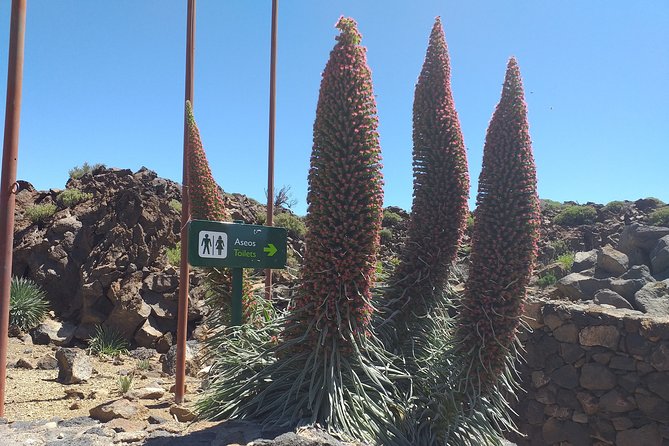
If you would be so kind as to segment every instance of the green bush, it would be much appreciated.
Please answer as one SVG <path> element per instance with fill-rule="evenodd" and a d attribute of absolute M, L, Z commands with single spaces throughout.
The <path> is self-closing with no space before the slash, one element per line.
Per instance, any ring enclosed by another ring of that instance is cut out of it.
<path fill-rule="evenodd" d="M 93 165 L 89 165 L 86 161 L 80 166 L 76 166 L 69 170 L 69 174 L 70 178 L 75 179 L 79 179 L 84 175 L 90 173 L 96 169 L 102 167 L 106 165 L 99 163 Z"/>
<path fill-rule="evenodd" d="M 540 208 L 542 212 L 557 212 L 561 210 L 565 207 L 565 205 L 557 201 L 548 199 L 541 199 L 540 202 Z"/>
<path fill-rule="evenodd" d="M 556 261 L 561 264 L 566 271 L 570 271 L 573 265 L 575 257 L 575 253 L 573 252 L 569 252 L 559 256 Z"/>
<path fill-rule="evenodd" d="M 555 252 L 555 259 L 563 254 L 570 252 L 570 248 L 568 244 L 563 240 L 557 240 L 552 242 L 551 243 L 550 241 L 549 246 L 551 246 Z"/>
<path fill-rule="evenodd" d="M 178 212 L 179 213 L 181 213 L 182 209 L 182 203 L 175 199 L 172 199 L 169 204 L 171 208 Z"/>
<path fill-rule="evenodd" d="M 181 247 L 180 242 L 177 242 L 176 246 L 167 248 L 166 252 L 169 264 L 175 266 L 179 266 L 181 259 Z"/>
<path fill-rule="evenodd" d="M 273 225 L 277 227 L 282 227 L 287 229 L 289 235 L 294 238 L 304 238 L 306 232 L 306 228 L 305 224 L 301 218 L 292 214 L 288 213 L 282 213 L 277 215 L 273 219 Z"/>
<path fill-rule="evenodd" d="M 84 201 L 90 200 L 94 195 L 91 193 L 85 193 L 78 189 L 74 188 L 75 189 L 67 189 L 61 192 L 57 196 L 57 200 L 62 206 L 67 207 L 71 207 Z"/>
<path fill-rule="evenodd" d="M 88 341 L 89 345 L 89 350 L 91 354 L 116 357 L 126 353 L 129 346 L 127 342 L 121 334 L 113 328 L 106 326 L 96 326 L 95 333 Z"/>
<path fill-rule="evenodd" d="M 57 209 L 56 204 L 51 203 L 44 204 L 34 205 L 30 207 L 26 210 L 26 215 L 32 223 L 42 223 L 54 215 Z"/>
<path fill-rule="evenodd" d="M 22 330 L 28 330 L 33 328 L 40 324 L 46 315 L 48 308 L 48 304 L 45 293 L 40 286 L 31 280 L 26 278 L 13 277 L 10 286 L 10 298 L 9 325 L 18 327 Z"/>
<path fill-rule="evenodd" d="M 544 288 L 551 285 L 556 284 L 557 280 L 556 276 L 552 273 L 547 273 L 539 278 L 536 283 L 539 287 Z"/>
<path fill-rule="evenodd" d="M 648 219 L 649 224 L 657 226 L 662 226 L 669 227 L 669 206 L 665 206 L 652 212 L 649 216 Z"/>
<path fill-rule="evenodd" d="M 628 207 L 628 204 L 623 201 L 615 200 L 617 201 L 612 201 L 606 204 L 602 209 L 602 211 L 614 214 L 618 214 L 620 213 Z"/>
<path fill-rule="evenodd" d="M 385 244 L 391 242 L 392 240 L 393 235 L 391 230 L 387 228 L 385 228 L 380 230 L 380 239 L 381 243 Z"/>
<path fill-rule="evenodd" d="M 390 227 L 394 226 L 403 220 L 403 219 L 398 213 L 387 210 L 384 210 L 383 213 L 382 227 Z"/>
<path fill-rule="evenodd" d="M 592 206 L 578 205 L 568 205 L 554 218 L 554 223 L 563 226 L 575 226 L 594 223 L 597 212 Z"/>

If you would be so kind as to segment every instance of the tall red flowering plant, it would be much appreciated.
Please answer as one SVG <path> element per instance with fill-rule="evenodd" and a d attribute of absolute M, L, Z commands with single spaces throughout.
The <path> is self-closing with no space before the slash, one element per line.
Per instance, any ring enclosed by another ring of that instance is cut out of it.
<path fill-rule="evenodd" d="M 370 301 L 382 217 L 383 185 L 376 105 L 372 87 L 371 72 L 366 63 L 366 49 L 360 45 L 361 38 L 355 20 L 341 17 L 336 26 L 340 31 L 323 73 L 313 132 L 313 143 L 308 180 L 309 184 L 306 247 L 301 283 L 279 331 L 267 332 L 263 347 L 253 358 L 222 369 L 218 379 L 213 380 L 209 399 L 201 406 L 205 415 L 258 418 L 269 424 L 295 425 L 299 422 L 317 423 L 332 431 L 343 432 L 356 438 L 388 444 L 407 444 L 396 441 L 400 435 L 394 417 L 401 408 L 394 403 L 389 363 L 372 334 L 370 323 L 374 311 Z M 237 338 L 246 350 L 254 349 L 250 333 Z"/>
<path fill-rule="evenodd" d="M 294 305 L 297 317 L 287 332 L 289 336 L 301 336 L 308 331 L 308 344 L 303 344 L 304 348 L 313 349 L 320 343 L 326 350 L 338 349 L 351 340 L 351 335 L 366 334 L 371 317 L 370 288 L 374 274 L 382 216 L 383 186 L 376 105 L 372 87 L 371 74 L 366 62 L 366 49 L 359 45 L 361 37 L 353 20 L 342 18 L 337 25 L 341 32 L 323 73 L 315 121 L 309 181 L 306 246 L 301 289 Z"/>
<path fill-rule="evenodd" d="M 472 243 L 470 273 L 466 285 L 465 295 L 456 321 L 458 341 L 462 352 L 471 352 L 476 372 L 475 382 L 484 389 L 494 385 L 502 374 L 511 355 L 529 281 L 536 255 L 540 216 L 536 182 L 536 175 L 522 82 L 518 65 L 514 57 L 508 63 L 501 99 L 490 122 L 485 141 L 482 171 L 480 175 Z"/>
<path fill-rule="evenodd" d="M 190 101 L 186 101 L 187 135 L 188 139 L 187 151 L 189 172 L 188 177 L 188 190 L 190 201 L 191 219 L 222 221 L 229 221 L 230 217 L 220 190 L 212 174 L 203 146 Z M 213 268 L 208 274 L 209 302 L 212 311 L 208 318 L 208 324 L 216 326 L 229 323 L 229 309 L 232 296 L 232 279 L 230 270 Z M 244 319 L 248 321 L 254 310 L 254 302 L 252 289 L 248 274 L 245 269 L 244 277 L 243 302 Z"/>
<path fill-rule="evenodd" d="M 425 59 L 415 90 L 413 109 L 413 162 L 414 182 L 413 203 L 407 238 L 400 262 L 390 281 L 390 287 L 385 295 L 383 325 L 390 331 L 390 339 L 385 341 L 392 348 L 400 346 L 405 339 L 417 334 L 414 326 L 416 322 L 422 320 L 438 302 L 443 292 L 450 267 L 456 256 L 459 244 L 464 232 L 468 210 L 469 178 L 465 146 L 451 90 L 449 56 L 441 21 L 438 16 L 433 26 Z"/>
<path fill-rule="evenodd" d="M 213 177 L 201 140 L 199 130 L 196 124 L 191 103 L 186 101 L 187 134 L 188 138 L 187 153 L 189 164 L 188 187 L 190 202 L 191 219 L 221 221 L 229 221 L 229 217 L 218 186 Z"/>

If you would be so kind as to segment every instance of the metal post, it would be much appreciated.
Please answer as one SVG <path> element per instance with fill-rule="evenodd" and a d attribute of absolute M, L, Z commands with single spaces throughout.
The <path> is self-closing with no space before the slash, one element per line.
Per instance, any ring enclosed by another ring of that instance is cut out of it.
<path fill-rule="evenodd" d="M 26 15 L 26 0 L 13 0 L 11 8 L 10 40 L 9 49 L 6 106 L 1 180 L 0 191 L 0 369 L 0 417 L 4 416 L 4 410 L 6 375 L 6 366 L 8 346 L 9 309 L 12 262 L 16 182 L 22 82 Z"/>
<path fill-rule="evenodd" d="M 276 60 L 277 38 L 278 10 L 278 0 L 272 0 L 271 46 L 270 77 L 269 127 L 268 167 L 267 207 L 267 211 L 266 226 L 273 226 L 274 198 L 274 155 L 275 133 L 275 107 L 276 85 Z M 267 300 L 271 299 L 272 277 L 272 269 L 266 269 L 265 296 Z"/>
<path fill-rule="evenodd" d="M 243 287 L 243 268 L 232 268 L 232 285 L 231 326 L 238 326 L 242 324 L 242 309 Z"/>
<path fill-rule="evenodd" d="M 184 102 L 184 132 L 183 155 L 182 195 L 181 233 L 180 238 L 181 248 L 179 294 L 177 324 L 177 349 L 175 395 L 175 402 L 179 404 L 183 402 L 185 389 L 186 351 L 188 313 L 189 283 L 188 246 L 188 222 L 190 218 L 189 180 L 188 143 L 188 125 Z M 193 104 L 194 76 L 195 11 L 196 7 L 196 0 L 188 0 L 187 25 L 186 62 L 185 87 L 185 100 Z"/>

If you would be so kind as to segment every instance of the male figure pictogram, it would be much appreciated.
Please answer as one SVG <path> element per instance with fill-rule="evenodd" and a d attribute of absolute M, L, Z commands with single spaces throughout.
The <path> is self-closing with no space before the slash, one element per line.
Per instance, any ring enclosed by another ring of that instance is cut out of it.
<path fill-rule="evenodd" d="M 204 238 L 201 243 L 201 246 L 203 246 L 203 249 L 202 254 L 211 254 L 211 239 L 210 239 L 208 234 L 205 234 Z"/>

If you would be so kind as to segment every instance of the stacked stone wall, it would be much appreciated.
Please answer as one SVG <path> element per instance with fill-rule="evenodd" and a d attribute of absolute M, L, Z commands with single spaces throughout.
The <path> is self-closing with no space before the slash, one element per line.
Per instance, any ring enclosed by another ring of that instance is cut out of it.
<path fill-rule="evenodd" d="M 614 309 L 601 306 L 547 301 L 531 301 L 526 308 L 526 321 L 530 327 L 521 333 L 521 339 L 525 347 L 525 362 L 520 367 L 525 393 L 518 394 L 517 408 L 519 429 L 527 436 L 511 438 L 519 445 L 576 445 L 659 446 L 669 445 L 669 317 L 661 318 L 645 316 L 638 312 Z"/>

